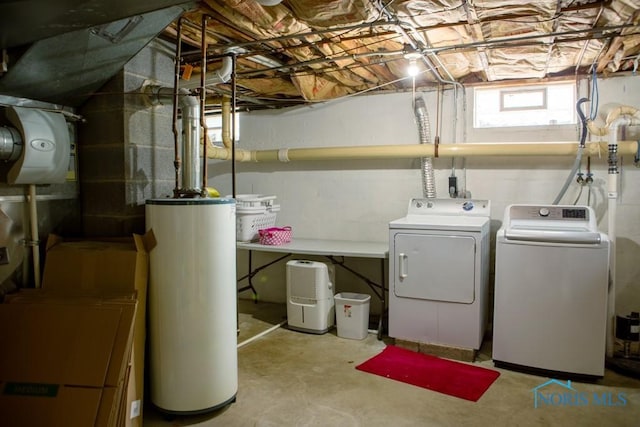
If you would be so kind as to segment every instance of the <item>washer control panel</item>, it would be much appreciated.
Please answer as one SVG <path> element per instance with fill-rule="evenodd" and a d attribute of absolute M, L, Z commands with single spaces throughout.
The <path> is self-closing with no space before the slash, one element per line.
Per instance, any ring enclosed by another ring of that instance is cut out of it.
<path fill-rule="evenodd" d="M 576 221 L 589 222 L 590 218 L 590 212 L 588 207 L 582 206 L 558 206 L 554 205 L 548 206 L 544 206 L 532 205 L 528 206 L 524 205 L 515 205 L 510 207 L 509 214 L 511 220 L 540 220 L 563 221 Z"/>
<path fill-rule="evenodd" d="M 600 244 L 603 240 L 603 235 L 598 231 L 595 213 L 591 207 L 587 206 L 561 205 L 511 205 L 506 208 L 504 221 L 501 230 L 507 240 L 516 241 L 547 242 L 574 244 Z"/>

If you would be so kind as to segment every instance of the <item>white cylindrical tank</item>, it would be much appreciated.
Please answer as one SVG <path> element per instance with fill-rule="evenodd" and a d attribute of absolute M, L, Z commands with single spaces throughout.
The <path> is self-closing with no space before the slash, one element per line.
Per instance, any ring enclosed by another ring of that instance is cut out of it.
<path fill-rule="evenodd" d="M 149 316 L 150 391 L 153 404 L 165 413 L 190 414 L 212 411 L 235 401 L 238 386 L 237 363 L 236 236 L 236 201 L 231 198 L 199 199 L 155 199 L 146 201 L 146 228 L 153 231 L 157 244 L 150 253 Z"/>

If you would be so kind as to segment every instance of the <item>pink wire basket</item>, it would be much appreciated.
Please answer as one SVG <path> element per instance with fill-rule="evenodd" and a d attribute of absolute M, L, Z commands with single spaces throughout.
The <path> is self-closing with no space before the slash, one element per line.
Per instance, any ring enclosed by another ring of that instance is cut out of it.
<path fill-rule="evenodd" d="M 292 233 L 292 229 L 289 225 L 284 227 L 273 227 L 259 230 L 259 243 L 265 245 L 280 245 L 288 243 L 291 241 Z"/>

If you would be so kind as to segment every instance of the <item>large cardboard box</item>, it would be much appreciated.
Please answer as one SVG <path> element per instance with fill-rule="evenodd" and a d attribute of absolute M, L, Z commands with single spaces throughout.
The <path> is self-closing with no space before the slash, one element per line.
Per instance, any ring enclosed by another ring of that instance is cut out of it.
<path fill-rule="evenodd" d="M 0 425 L 23 426 L 101 426 L 115 426 L 117 421 L 119 396 L 123 393 L 127 362 L 131 351 L 133 323 L 137 302 L 133 297 L 104 300 L 99 298 L 49 298 L 45 295 L 33 293 L 9 299 L 8 304 L 0 304 L 0 323 L 6 326 L 0 329 L 0 341 L 3 346 L 0 352 Z"/>
<path fill-rule="evenodd" d="M 146 328 L 146 304 L 149 269 L 149 252 L 155 244 L 152 232 L 144 235 L 134 235 L 130 238 L 82 240 L 68 240 L 53 234 L 48 237 L 42 285 L 43 289 L 48 290 L 78 292 L 89 292 L 94 291 L 106 293 L 121 292 L 137 292 L 138 304 L 134 323 L 133 342 L 129 378 L 126 388 L 126 404 L 122 419 L 127 427 L 142 427 L 142 416 L 144 384 L 144 367 Z"/>

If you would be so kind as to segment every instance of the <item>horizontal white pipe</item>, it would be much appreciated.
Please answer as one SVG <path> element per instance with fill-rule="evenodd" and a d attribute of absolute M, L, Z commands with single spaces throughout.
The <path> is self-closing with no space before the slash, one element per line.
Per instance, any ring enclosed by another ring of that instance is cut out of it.
<path fill-rule="evenodd" d="M 278 324 L 244 341 L 238 344 L 237 347 L 238 349 L 246 345 L 255 340 L 276 330 L 288 322 L 285 320 Z"/>
<path fill-rule="evenodd" d="M 473 143 L 439 144 L 436 149 L 435 144 L 424 144 L 335 147 L 307 148 L 289 148 L 286 152 L 286 161 L 281 149 L 265 150 L 236 150 L 236 160 L 242 162 L 272 162 L 322 160 L 389 159 L 432 157 L 511 156 L 576 156 L 579 144 L 575 142 L 554 142 L 548 143 L 533 142 L 529 143 Z M 585 145 L 583 156 L 598 156 L 606 160 L 607 152 L 607 142 L 590 142 Z M 618 155 L 633 155 L 637 152 L 638 146 L 637 141 L 619 141 L 618 146 Z M 231 160 L 231 150 L 223 147 L 214 147 L 208 151 L 207 157 L 211 159 Z"/>

